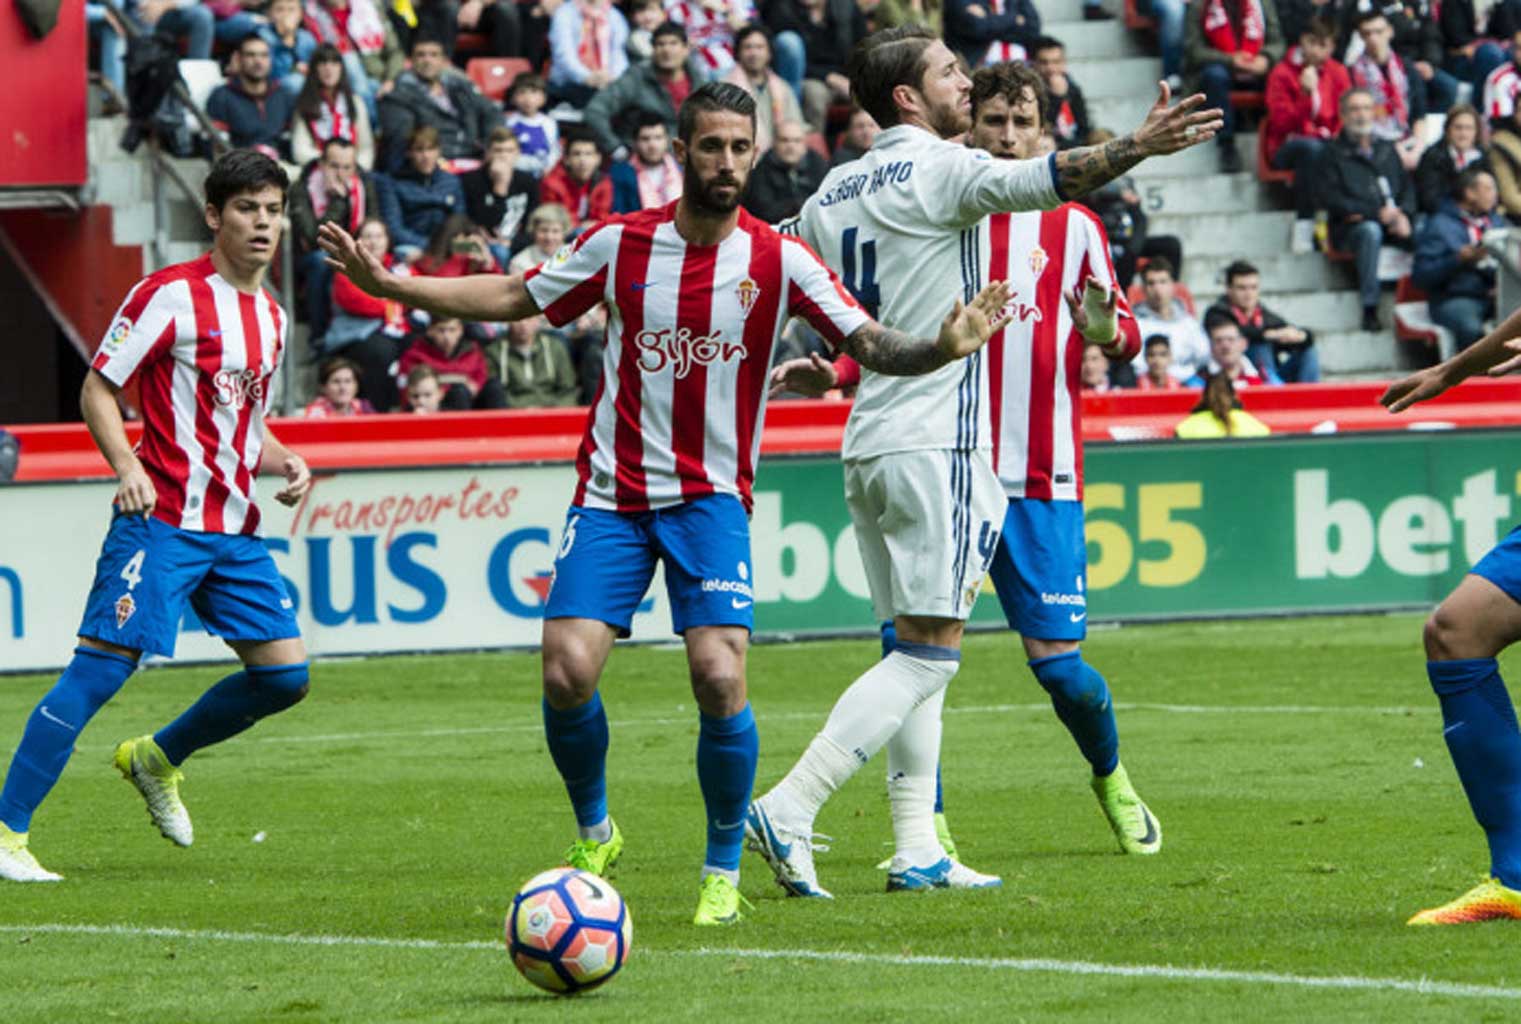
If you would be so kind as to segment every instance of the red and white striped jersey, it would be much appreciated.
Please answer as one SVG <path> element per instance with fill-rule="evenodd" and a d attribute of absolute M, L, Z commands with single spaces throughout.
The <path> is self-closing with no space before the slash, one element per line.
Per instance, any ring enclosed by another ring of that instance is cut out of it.
<path fill-rule="evenodd" d="M 988 279 L 1010 282 L 1013 322 L 992 337 L 987 345 L 994 466 L 1010 497 L 1082 501 L 1082 468 L 1080 370 L 1086 340 L 1073 328 L 1071 313 L 1062 295 L 1079 288 L 1090 277 L 1112 288 L 1117 288 L 1107 238 L 1099 219 L 1083 206 L 1068 203 L 1052 211 L 992 214 L 987 221 L 985 261 Z M 1122 291 L 1117 302 L 1124 359 L 1129 359 L 1140 349 L 1140 333 Z"/>
<path fill-rule="evenodd" d="M 995 40 L 990 44 L 980 66 L 988 66 L 1013 61 L 1024 61 L 1028 58 L 1026 48 L 1019 43 Z M 989 7 L 993 15 L 1000 16 L 1006 14 L 1006 0 L 990 0 Z"/>
<path fill-rule="evenodd" d="M 1521 73 L 1513 61 L 1507 61 L 1489 73 L 1485 81 L 1482 98 L 1484 114 L 1493 124 L 1511 118 L 1516 109 L 1517 97 L 1521 92 Z"/>
<path fill-rule="evenodd" d="M 269 384 L 282 356 L 287 325 L 284 313 L 269 292 L 243 293 L 218 274 L 209 254 L 191 262 L 169 266 L 143 279 L 127 294 L 95 356 L 91 366 L 118 387 L 139 376 L 144 430 L 136 452 L 158 491 L 153 516 L 174 527 L 211 533 L 256 534 L 260 518 L 254 495 L 254 479 L 262 454 L 265 416 L 270 400 Z"/>
<path fill-rule="evenodd" d="M 734 46 L 735 30 L 724 10 L 714 11 L 699 0 L 667 0 L 665 5 L 667 17 L 672 21 L 684 26 L 692 50 L 711 71 L 722 74 L 735 64 Z M 729 4 L 745 13 L 739 25 L 758 23 L 760 19 L 753 0 L 729 0 Z"/>
<path fill-rule="evenodd" d="M 775 344 L 790 316 L 802 316 L 834 347 L 870 319 L 806 243 L 785 237 L 741 209 L 737 229 L 716 246 L 690 246 L 677 231 L 673 204 L 601 222 L 524 277 L 528 292 L 553 325 L 567 324 L 601 301 L 608 305 L 603 380 L 594 399 L 577 459 L 576 505 L 630 512 L 667 506 L 717 493 L 736 494 L 749 509 L 767 395 L 767 377 Z"/>

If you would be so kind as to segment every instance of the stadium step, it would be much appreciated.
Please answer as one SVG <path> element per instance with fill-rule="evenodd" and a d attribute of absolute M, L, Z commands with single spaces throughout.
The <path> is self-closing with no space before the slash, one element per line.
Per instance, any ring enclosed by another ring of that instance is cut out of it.
<path fill-rule="evenodd" d="M 1042 20 L 1042 32 L 1066 42 L 1059 30 L 1065 27 L 1064 23 L 1081 23 L 1083 19 L 1083 0 L 1041 0 L 1038 6 Z M 1122 0 L 1105 0 L 1112 13 L 1120 14 L 1123 5 Z"/>
<path fill-rule="evenodd" d="M 1393 376 L 1396 367 L 1410 362 L 1390 331 L 1366 332 L 1359 330 L 1338 330 L 1317 334 L 1316 346 L 1319 351 L 1322 373 L 1328 377 L 1353 375 L 1383 377 Z M 1385 303 L 1386 309 L 1383 315 L 1387 321 L 1393 301 Z"/>
<path fill-rule="evenodd" d="M 1073 80 L 1077 82 L 1090 105 L 1097 99 L 1113 97 L 1155 96 L 1155 90 L 1160 77 L 1160 62 L 1156 57 L 1144 56 L 1103 59 L 1078 59 L 1069 49 L 1068 54 L 1069 71 Z"/>
<path fill-rule="evenodd" d="M 1291 323 L 1304 326 L 1318 331 L 1337 330 L 1360 321 L 1361 305 L 1357 292 L 1352 289 L 1334 291 L 1329 290 L 1307 291 L 1273 291 L 1264 296 L 1264 302 Z"/>
<path fill-rule="evenodd" d="M 1218 150 L 1214 144 L 1204 144 L 1164 157 L 1149 159 L 1136 167 L 1131 173 L 1139 181 L 1152 178 L 1192 176 L 1199 180 L 1218 174 Z M 1255 167 L 1257 152 L 1257 138 L 1255 133 L 1238 134 L 1235 141 L 1236 150 L 1243 162 L 1243 167 Z M 1139 124 L 1138 120 L 1124 130 L 1130 131 Z"/>
<path fill-rule="evenodd" d="M 1151 218 L 1150 231 L 1154 234 L 1173 234 L 1183 239 L 1185 259 L 1204 254 L 1249 258 L 1287 253 L 1294 218 L 1291 211 L 1275 212 L 1191 214 L 1163 214 Z"/>
<path fill-rule="evenodd" d="M 1062 18 L 1042 17 L 1042 33 L 1063 41 L 1070 59 L 1094 60 L 1102 58 L 1141 57 L 1149 55 L 1140 40 L 1125 29 L 1122 21 L 1086 22 L 1080 20 L 1080 6 L 1077 14 Z M 1041 8 L 1047 4 L 1042 0 Z"/>
<path fill-rule="evenodd" d="M 1150 217 L 1166 214 L 1194 214 L 1272 211 L 1278 209 L 1270 195 L 1264 192 L 1254 175 L 1247 173 L 1228 175 L 1148 177 L 1137 181 L 1138 191 L 1142 197 L 1143 207 Z"/>
<path fill-rule="evenodd" d="M 1318 253 L 1296 256 L 1285 251 L 1248 258 L 1250 262 L 1259 269 L 1264 290 L 1269 297 L 1281 292 L 1312 291 L 1347 285 L 1351 279 L 1341 265 L 1331 263 Z M 1192 253 L 1185 249 L 1183 281 L 1202 302 L 1207 295 L 1211 300 L 1224 290 L 1224 269 L 1239 257 L 1233 254 Z M 1271 297 L 1267 301 L 1269 308 L 1277 309 Z"/>

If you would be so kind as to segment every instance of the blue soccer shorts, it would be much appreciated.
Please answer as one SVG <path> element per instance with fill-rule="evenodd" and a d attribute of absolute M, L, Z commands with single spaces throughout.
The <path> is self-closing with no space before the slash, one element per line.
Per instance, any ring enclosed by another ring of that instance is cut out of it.
<path fill-rule="evenodd" d="M 1023 637 L 1042 640 L 1083 640 L 1086 635 L 1086 545 L 1082 502 L 1015 498 L 1008 500 L 1002 533 L 989 570 L 1008 624 Z"/>
<path fill-rule="evenodd" d="M 263 642 L 300 636 L 293 603 L 263 541 L 257 537 L 182 530 L 154 518 L 116 513 L 104 542 L 78 635 L 141 651 L 172 657 L 187 599 L 208 632 L 229 641 Z"/>
<path fill-rule="evenodd" d="M 633 615 L 651 584 L 657 564 L 663 562 L 674 631 L 679 634 L 697 626 L 736 626 L 752 630 L 754 618 L 749 523 L 742 502 L 732 495 L 716 495 L 647 512 L 630 513 L 571 506 L 556 557 L 554 576 L 545 611 L 545 618 L 586 618 L 608 623 L 623 637 L 629 637 Z"/>
<path fill-rule="evenodd" d="M 1514 528 L 1473 566 L 1470 572 L 1487 580 L 1497 586 L 1515 601 L 1521 604 L 1521 526 Z"/>

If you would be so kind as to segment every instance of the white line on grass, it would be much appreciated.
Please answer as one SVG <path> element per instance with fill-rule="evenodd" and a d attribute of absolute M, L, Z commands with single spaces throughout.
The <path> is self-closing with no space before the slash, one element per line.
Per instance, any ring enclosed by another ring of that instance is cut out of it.
<path fill-rule="evenodd" d="M 1521 1000 L 1521 989 L 1432 980 L 1354 976 L 1320 976 L 1147 964 L 1114 964 L 1041 958 L 983 958 L 922 955 L 906 955 L 799 949 L 702 948 L 693 950 L 641 950 L 641 955 L 793 960 L 906 967 L 958 967 L 994 971 L 1282 986 L 1299 988 L 1411 993 L 1459 998 Z M 455 951 L 500 951 L 501 943 L 469 940 L 452 941 L 358 936 L 288 934 L 185 929 L 128 925 L 54 924 L 0 925 L 0 933 L 93 935 L 117 937 L 146 937 L 207 941 L 331 947 L 359 947 Z"/>

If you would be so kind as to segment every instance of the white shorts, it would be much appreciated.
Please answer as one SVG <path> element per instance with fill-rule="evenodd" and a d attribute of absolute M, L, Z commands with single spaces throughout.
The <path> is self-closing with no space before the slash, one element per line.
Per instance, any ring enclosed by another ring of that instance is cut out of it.
<path fill-rule="evenodd" d="M 963 620 L 969 617 L 996 549 L 1007 502 L 1006 495 L 985 451 L 939 450 L 903 451 L 845 463 L 845 493 L 876 616 L 885 620 L 901 614 Z"/>

